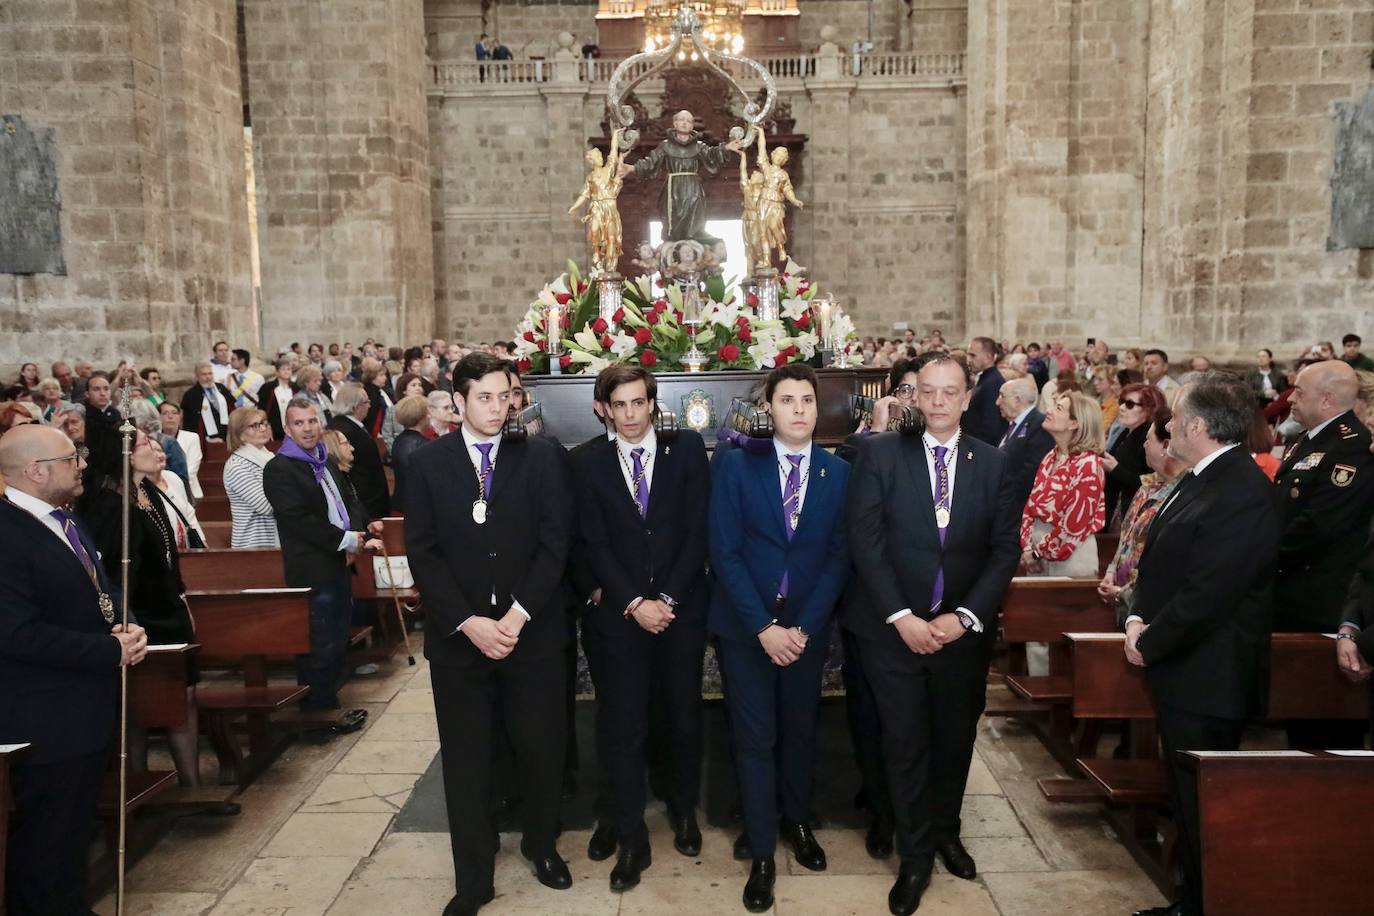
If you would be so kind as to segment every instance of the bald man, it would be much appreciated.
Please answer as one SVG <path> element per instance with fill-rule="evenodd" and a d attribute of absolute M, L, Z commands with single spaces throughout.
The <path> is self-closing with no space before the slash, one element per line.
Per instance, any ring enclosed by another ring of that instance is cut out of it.
<path fill-rule="evenodd" d="M 1278 561 L 1275 632 L 1336 632 L 1341 620 L 1342 606 L 1374 514 L 1374 456 L 1370 452 L 1371 433 L 1353 412 L 1359 385 L 1355 371 L 1343 361 L 1329 360 L 1307 366 L 1299 372 L 1291 399 L 1293 417 L 1305 427 L 1304 435 L 1288 449 L 1275 480 L 1275 500 L 1283 528 Z M 1289 722 L 1289 736 L 1294 748 L 1362 748 L 1362 723 Z"/>
<path fill-rule="evenodd" d="M 113 584 L 106 579 L 93 542 L 67 508 L 82 490 L 83 455 L 60 430 L 34 425 L 13 429 L 0 438 L 0 466 L 7 488 L 0 509 L 0 613 L 0 744 L 30 743 L 12 770 L 14 811 L 7 860 L 6 905 L 11 916 L 85 914 L 86 862 L 101 783 L 110 761 L 110 746 L 116 730 L 120 665 L 140 663 L 146 653 L 146 637 L 141 626 L 117 626 Z"/>

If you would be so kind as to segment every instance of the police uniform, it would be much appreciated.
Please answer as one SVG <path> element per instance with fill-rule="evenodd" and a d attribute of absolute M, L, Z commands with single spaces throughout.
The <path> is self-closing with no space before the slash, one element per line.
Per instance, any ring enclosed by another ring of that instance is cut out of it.
<path fill-rule="evenodd" d="M 1283 531 L 1278 558 L 1275 632 L 1335 632 L 1341 622 L 1343 605 L 1374 514 L 1374 456 L 1370 452 L 1371 433 L 1349 410 L 1331 419 L 1313 436 L 1305 435 L 1287 450 L 1275 479 L 1275 497 Z M 1362 723 L 1289 722 L 1290 743 L 1300 748 L 1360 746 Z"/>

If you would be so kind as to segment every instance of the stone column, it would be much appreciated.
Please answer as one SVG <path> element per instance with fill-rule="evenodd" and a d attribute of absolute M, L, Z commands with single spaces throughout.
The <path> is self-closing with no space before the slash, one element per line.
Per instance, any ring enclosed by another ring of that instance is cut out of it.
<path fill-rule="evenodd" d="M 851 139 L 850 106 L 855 87 L 854 79 L 839 78 L 829 80 L 817 78 L 806 81 L 806 88 L 810 103 L 809 139 L 806 150 L 806 208 L 798 213 L 795 222 L 798 237 L 794 246 L 799 250 L 810 250 L 812 263 L 803 263 L 812 278 L 847 304 L 852 303 L 849 269 L 850 250 L 849 181 Z M 860 314 L 854 314 L 855 323 L 862 324 L 865 318 Z"/>
<path fill-rule="evenodd" d="M 261 225 L 264 344 L 276 350 L 295 340 L 358 340 L 370 336 L 396 345 L 427 339 L 434 331 L 434 278 L 430 202 L 429 129 L 425 90 L 428 82 L 422 0 L 244 0 L 249 106 L 260 163 L 257 199 Z"/>
<path fill-rule="evenodd" d="M 173 380 L 221 336 L 252 349 L 256 344 L 256 322 L 250 300 L 246 190 L 233 0 L 117 0 L 52 0 L 45 3 L 7 4 L 0 36 L 0 112 L 21 116 L 31 130 L 52 132 L 66 274 L 0 275 L 0 364 L 61 359 L 89 358 L 104 368 L 129 357 L 143 365 L 156 364 Z"/>

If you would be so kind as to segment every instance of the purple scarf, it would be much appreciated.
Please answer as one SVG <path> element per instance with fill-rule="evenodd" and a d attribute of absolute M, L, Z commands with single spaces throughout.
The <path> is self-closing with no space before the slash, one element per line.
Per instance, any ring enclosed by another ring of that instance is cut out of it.
<path fill-rule="evenodd" d="M 772 437 L 752 437 L 727 427 L 723 427 L 717 431 L 717 442 L 729 442 L 746 451 L 753 454 L 767 454 L 774 450 Z"/>
<path fill-rule="evenodd" d="M 293 438 L 287 437 L 277 451 L 277 456 L 303 462 L 311 467 L 316 482 L 323 486 L 327 471 L 328 451 L 323 442 L 319 442 L 313 451 L 307 453 Z M 348 512 L 335 486 L 324 486 L 326 491 L 343 521 L 345 530 L 350 524 Z"/>

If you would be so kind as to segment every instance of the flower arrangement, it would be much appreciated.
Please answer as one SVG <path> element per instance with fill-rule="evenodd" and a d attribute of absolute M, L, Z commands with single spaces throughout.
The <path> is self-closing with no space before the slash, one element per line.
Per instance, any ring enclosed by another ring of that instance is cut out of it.
<path fill-rule="evenodd" d="M 551 307 L 558 307 L 561 326 L 558 333 L 566 350 L 558 359 L 561 373 L 597 373 L 611 365 L 636 364 L 657 371 L 682 371 L 682 359 L 694 343 L 708 358 L 705 370 L 760 370 L 812 358 L 821 344 L 813 302 L 818 291 L 800 266 L 791 261 L 781 278 L 781 314 L 777 320 L 760 320 L 754 313 L 755 297 L 742 291 L 736 282 L 712 275 L 705 282 L 699 323 L 694 328 L 684 323 L 682 288 L 645 275 L 624 282 L 621 308 L 608 320 L 598 315 L 599 294 L 595 284 L 584 278 L 574 262 L 568 261 L 568 270 L 543 288 L 515 330 L 515 358 L 521 372 L 547 373 L 551 371 L 547 322 Z M 832 317 L 834 339 L 842 342 L 845 365 L 861 363 L 855 328 L 846 315 Z"/>

